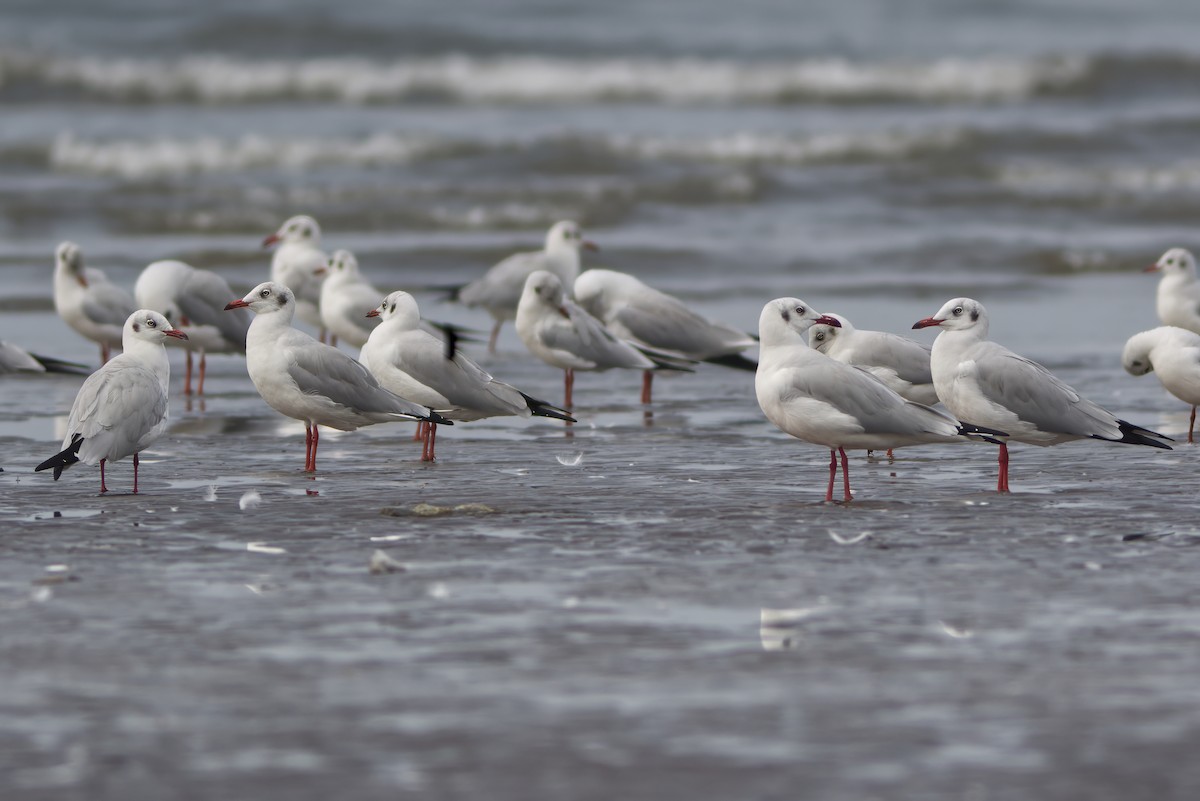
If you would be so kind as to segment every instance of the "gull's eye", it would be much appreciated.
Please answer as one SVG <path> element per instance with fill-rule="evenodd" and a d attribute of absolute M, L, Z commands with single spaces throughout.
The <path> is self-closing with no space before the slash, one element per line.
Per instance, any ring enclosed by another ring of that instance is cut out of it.
<path fill-rule="evenodd" d="M 294 224 L 287 228 L 287 231 L 293 233 L 297 230 L 297 226 Z"/>
<path fill-rule="evenodd" d="M 1176 260 L 1172 259 L 1168 259 L 1167 261 L 1167 265 L 1169 266 L 1173 266 Z"/>
<path fill-rule="evenodd" d="M 271 294 L 271 290 L 265 288 L 259 293 L 261 298 L 268 298 Z"/>
<path fill-rule="evenodd" d="M 794 310 L 797 315 L 804 315 L 806 310 L 803 306 L 797 306 Z"/>
<path fill-rule="evenodd" d="M 820 342 L 826 340 L 826 334 L 823 332 L 819 332 L 814 335 L 815 340 Z"/>
<path fill-rule="evenodd" d="M 956 306 L 952 311 L 953 316 L 960 316 L 963 314 L 964 310 L 962 306 Z"/>
<path fill-rule="evenodd" d="M 149 317 L 146 321 L 146 325 L 151 328 L 156 328 L 157 326 L 156 321 Z"/>

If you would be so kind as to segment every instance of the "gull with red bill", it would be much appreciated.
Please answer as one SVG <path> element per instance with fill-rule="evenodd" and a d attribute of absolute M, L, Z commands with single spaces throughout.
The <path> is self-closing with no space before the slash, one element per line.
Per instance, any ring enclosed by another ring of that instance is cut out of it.
<path fill-rule="evenodd" d="M 941 330 L 931 349 L 931 370 L 939 399 L 953 415 L 1005 430 L 1012 440 L 1042 447 L 1087 438 L 1170 449 L 1168 437 L 1122 420 L 1089 400 L 1040 365 L 988 339 L 988 316 L 983 304 L 969 298 L 957 298 L 946 302 L 935 315 L 915 322 L 913 329 L 938 326 Z M 1001 442 L 997 492 L 1009 492 L 1007 444 Z"/>
<path fill-rule="evenodd" d="M 167 338 L 186 340 L 188 335 L 172 326 L 164 315 L 144 308 L 130 315 L 123 326 L 122 351 L 85 380 L 73 403 L 61 451 L 37 466 L 34 471 L 52 469 L 56 481 L 65 469 L 78 462 L 100 465 L 101 493 L 106 493 L 105 464 L 133 455 L 133 493 L 138 494 L 139 453 L 155 442 L 166 428 L 168 419 L 169 362 L 164 346 Z"/>
<path fill-rule="evenodd" d="M 840 326 L 839 319 L 816 312 L 805 302 L 795 298 L 778 298 L 764 305 L 759 322 L 760 351 L 755 383 L 758 402 L 765 416 L 781 430 L 800 440 L 830 448 L 829 482 L 824 500 L 832 502 L 839 455 L 843 477 L 843 500 L 852 501 L 845 448 L 879 450 L 926 444 L 978 441 L 997 442 L 1004 432 L 965 423 L 927 406 L 903 398 L 870 373 L 835 360 L 809 347 L 808 332 L 813 325 Z"/>
<path fill-rule="evenodd" d="M 344 353 L 292 327 L 296 306 L 295 298 L 289 287 L 265 281 L 241 299 L 228 302 L 226 309 L 248 308 L 255 313 L 247 338 L 247 371 L 262 399 L 280 414 L 305 422 L 306 432 L 305 472 L 315 472 L 320 424 L 347 432 L 371 424 L 407 420 L 422 420 L 448 424 L 452 422 L 426 408 L 401 398 L 381 387 L 367 368 Z"/>

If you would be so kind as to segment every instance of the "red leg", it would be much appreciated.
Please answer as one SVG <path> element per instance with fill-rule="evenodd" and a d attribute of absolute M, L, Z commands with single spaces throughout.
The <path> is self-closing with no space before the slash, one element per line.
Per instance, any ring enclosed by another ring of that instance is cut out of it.
<path fill-rule="evenodd" d="M 827 502 L 832 502 L 833 498 L 833 489 L 836 475 L 837 467 L 836 451 L 831 448 L 830 453 L 831 458 L 829 467 L 830 471 L 829 480 L 825 500 Z"/>
<path fill-rule="evenodd" d="M 641 404 L 650 404 L 652 396 L 653 371 L 647 370 L 643 372 L 643 379 L 641 397 Z"/>
<path fill-rule="evenodd" d="M 844 492 L 844 500 L 848 502 L 852 500 L 848 470 L 848 457 L 843 448 L 839 447 L 838 451 L 840 455 L 843 478 Z"/>
<path fill-rule="evenodd" d="M 106 460 L 102 459 L 100 461 L 101 483 L 101 488 L 100 490 L 101 494 L 107 493 L 107 489 L 105 479 L 105 466 Z"/>
<path fill-rule="evenodd" d="M 198 395 L 203 395 L 204 391 L 204 386 L 206 371 L 206 353 L 201 350 L 199 361 L 199 374 L 197 392 Z"/>
<path fill-rule="evenodd" d="M 312 429 L 312 449 L 311 462 L 309 472 L 315 473 L 317 469 L 316 465 L 317 457 L 317 452 L 319 440 L 319 428 L 317 424 L 313 422 Z"/>
<path fill-rule="evenodd" d="M 894 461 L 894 456 L 893 449 L 888 449 L 886 453 L 889 463 Z"/>
<path fill-rule="evenodd" d="M 1189 425 L 1188 442 L 1190 444 L 1194 443 L 1193 433 L 1196 419 L 1196 406 L 1192 406 Z"/>
<path fill-rule="evenodd" d="M 419 420 L 413 437 L 413 441 L 418 441 L 425 442 L 425 430 L 426 422 L 423 420 Z"/>
<path fill-rule="evenodd" d="M 320 342 L 325 343 L 327 342 L 327 334 L 325 328 L 320 328 L 318 333 L 320 334 L 318 338 Z"/>
<path fill-rule="evenodd" d="M 138 494 L 138 477 L 139 457 L 137 453 L 133 453 L 133 494 Z"/>
<path fill-rule="evenodd" d="M 498 320 L 495 322 L 489 338 L 488 349 L 489 354 L 495 354 L 498 338 L 504 321 Z"/>
<path fill-rule="evenodd" d="M 436 432 L 437 428 L 436 423 L 426 423 L 426 446 L 423 452 L 422 461 L 426 461 L 431 462 L 435 460 Z"/>
<path fill-rule="evenodd" d="M 574 377 L 574 373 L 573 369 L 567 369 L 564 376 L 565 388 L 565 393 L 564 408 L 569 412 L 572 408 L 572 400 Z"/>
<path fill-rule="evenodd" d="M 305 427 L 306 435 L 306 450 L 304 472 L 311 472 L 312 454 L 312 427 L 310 423 L 306 421 Z"/>
<path fill-rule="evenodd" d="M 1000 446 L 998 461 L 999 467 L 999 474 L 997 488 L 997 492 L 1009 492 L 1009 480 L 1008 473 L 1009 457 L 1007 447 L 1005 443 L 1001 443 Z"/>
<path fill-rule="evenodd" d="M 109 345 L 107 343 L 103 343 L 100 345 L 101 351 L 101 365 L 105 364 L 109 361 L 111 353 Z"/>
<path fill-rule="evenodd" d="M 186 352 L 185 365 L 185 384 L 184 391 L 185 395 L 192 395 L 192 389 L 193 356 L 190 350 Z"/>
<path fill-rule="evenodd" d="M 337 335 L 331 332 L 328 336 L 328 343 L 333 347 L 337 347 Z"/>

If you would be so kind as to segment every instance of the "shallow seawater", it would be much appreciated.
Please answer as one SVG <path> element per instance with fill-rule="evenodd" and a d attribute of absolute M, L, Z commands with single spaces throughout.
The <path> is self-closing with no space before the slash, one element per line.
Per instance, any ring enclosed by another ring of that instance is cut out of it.
<path fill-rule="evenodd" d="M 746 798 L 1118 801 L 1196 797 L 1200 613 L 1190 592 L 1200 557 L 1195 446 L 1165 451 L 1088 442 L 1012 450 L 1012 495 L 995 494 L 996 449 L 977 444 L 851 456 L 854 502 L 823 504 L 829 454 L 776 432 L 756 408 L 752 375 L 712 367 L 655 381 L 655 404 L 640 406 L 638 375 L 578 376 L 578 426 L 501 418 L 439 429 L 437 464 L 421 464 L 410 424 L 322 434 L 317 476 L 302 475 L 303 428 L 262 404 L 237 357 L 212 357 L 206 398 L 182 397 L 176 353 L 169 432 L 142 458 L 141 495 L 131 495 L 131 464 L 112 464 L 102 498 L 96 469 L 76 465 L 57 482 L 31 468 L 56 451 L 80 377 L 0 377 L 0 798 L 45 799 Z M 711 316 L 751 331 L 766 300 L 793 295 L 863 326 L 934 338 L 909 326 L 960 294 L 987 304 L 994 338 L 1037 360 L 1117 415 L 1182 439 L 1190 411 L 1149 376 L 1134 380 L 1118 364 L 1125 338 L 1155 324 L 1153 279 L 1139 270 L 1169 247 L 1198 245 L 1200 96 L 1196 4 L 1187 1 L 977 4 L 854 2 L 420 3 L 257 0 L 207 3 L 169 16 L 142 0 L 0 8 L 0 338 L 52 356 L 94 364 L 96 351 L 57 320 L 49 292 L 53 247 L 67 237 L 126 288 L 152 259 L 183 258 L 247 290 L 268 274 L 261 239 L 292 213 L 314 214 L 329 249 L 349 247 L 379 290 L 412 289 L 427 317 L 485 330 L 489 324 L 434 289 L 468 280 L 511 251 L 536 247 L 555 220 L 574 217 L 603 249 L 585 264 L 633 272 Z M 509 325 L 485 368 L 536 397 L 561 398 L 562 375 L 528 358 Z M 403 569 L 370 573 L 376 550 Z"/>

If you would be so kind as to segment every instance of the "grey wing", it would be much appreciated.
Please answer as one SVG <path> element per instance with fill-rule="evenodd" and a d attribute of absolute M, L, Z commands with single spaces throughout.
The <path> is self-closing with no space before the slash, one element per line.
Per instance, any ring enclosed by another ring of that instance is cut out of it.
<path fill-rule="evenodd" d="M 863 337 L 861 342 L 855 341 L 853 363 L 861 365 L 887 367 L 895 370 L 899 378 L 913 384 L 928 384 L 933 382 L 930 363 L 930 348 L 922 344 L 909 339 L 885 332 L 872 332 L 875 336 Z M 859 340 L 859 335 L 867 332 L 856 332 L 855 340 Z"/>
<path fill-rule="evenodd" d="M 523 291 L 525 282 L 529 275 L 537 270 L 545 268 L 545 261 L 542 251 L 513 254 L 490 268 L 485 275 L 463 288 L 459 294 L 459 300 L 468 305 L 482 305 L 488 307 L 516 307 Z"/>
<path fill-rule="evenodd" d="M 288 371 L 302 393 L 326 397 L 336 404 L 367 413 L 402 414 L 420 418 L 429 417 L 426 408 L 402 399 L 381 387 L 367 368 L 336 348 L 320 345 L 320 347 L 296 348 L 291 349 Z"/>
<path fill-rule="evenodd" d="M 241 351 L 245 352 L 247 331 L 253 315 L 247 308 L 224 311 L 225 305 L 236 295 L 220 275 L 195 269 L 183 290 L 177 294 L 177 304 L 182 314 L 193 324 L 213 327 L 220 331 L 222 337 Z"/>
<path fill-rule="evenodd" d="M 89 450 L 107 458 L 119 458 L 134 452 L 142 439 L 166 418 L 168 398 L 158 378 L 152 371 L 138 365 L 114 360 L 86 380 L 77 395 L 68 423 L 68 433 L 63 443 L 66 448 L 75 434 L 81 434 L 86 442 L 79 455 L 86 460 Z"/>
<path fill-rule="evenodd" d="M 629 343 L 619 339 L 601 322 L 572 301 L 564 301 L 570 319 L 554 320 L 554 324 L 543 328 L 543 342 L 550 348 L 566 351 L 594 364 L 601 369 L 620 367 L 651 369 L 656 365 Z"/>
<path fill-rule="evenodd" d="M 1083 398 L 1071 387 L 1037 363 L 1006 350 L 996 350 L 982 358 L 976 358 L 976 379 L 981 391 L 986 398 L 1009 409 L 1023 421 L 1031 423 L 1044 431 L 1089 436 L 1098 433 L 1108 433 L 1117 425 L 1114 416 L 1097 405 Z"/>
<path fill-rule="evenodd" d="M 95 323 L 121 327 L 137 308 L 133 299 L 128 292 L 107 281 L 101 281 L 90 285 L 83 302 L 82 309 L 86 317 Z"/>
<path fill-rule="evenodd" d="M 402 358 L 401 368 L 414 379 L 443 395 L 453 404 L 467 409 L 488 410 L 506 408 L 514 413 L 527 405 L 520 393 L 507 385 L 494 381 L 492 376 L 459 351 L 452 360 L 445 359 L 445 344 L 438 338 L 422 330 L 408 333 L 398 350 Z"/>
<path fill-rule="evenodd" d="M 669 296 L 649 297 L 648 302 L 625 305 L 610 316 L 608 321 L 616 333 L 625 335 L 649 346 L 677 352 L 694 358 L 705 358 L 739 352 L 755 344 L 748 336 L 731 327 L 711 322 L 688 308 L 681 302 Z"/>
<path fill-rule="evenodd" d="M 867 434 L 917 435 L 927 433 L 952 436 L 957 432 L 958 424 L 955 419 L 935 409 L 903 399 L 868 371 L 828 359 L 821 364 L 810 367 L 801 372 L 798 385 L 811 397 L 829 404 L 838 410 L 855 418 Z"/>

